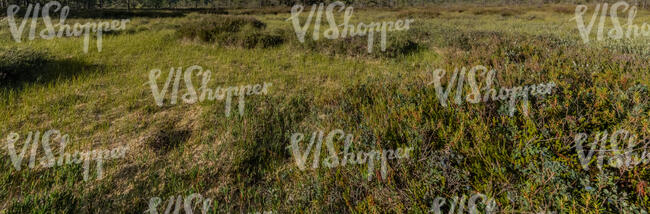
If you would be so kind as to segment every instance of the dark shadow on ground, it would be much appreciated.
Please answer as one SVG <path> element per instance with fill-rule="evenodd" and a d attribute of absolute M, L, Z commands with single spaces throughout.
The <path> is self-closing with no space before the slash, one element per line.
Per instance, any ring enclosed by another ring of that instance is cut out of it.
<path fill-rule="evenodd" d="M 66 18 L 87 18 L 110 19 L 124 19 L 140 17 L 151 18 L 182 17 L 190 13 L 215 14 L 229 14 L 224 8 L 194 8 L 172 9 L 133 9 L 129 10 L 125 9 L 92 9 L 88 10 L 82 9 L 71 9 Z M 22 6 L 15 16 L 16 17 L 24 17 L 27 6 Z M 60 17 L 60 12 L 50 11 L 50 16 L 57 19 Z M 0 16 L 7 16 L 6 10 L 2 10 Z"/>
<path fill-rule="evenodd" d="M 75 59 L 48 59 L 44 62 L 37 62 L 33 64 L 28 64 L 18 65 L 21 67 L 9 67 L 0 65 L 0 70 L 5 71 L 9 68 L 14 72 L 4 75 L 4 78 L 0 78 L 0 90 L 22 90 L 26 85 L 33 84 L 46 84 L 57 81 L 55 80 L 67 79 L 90 72 L 96 72 L 105 70 L 103 65 L 91 64 Z"/>

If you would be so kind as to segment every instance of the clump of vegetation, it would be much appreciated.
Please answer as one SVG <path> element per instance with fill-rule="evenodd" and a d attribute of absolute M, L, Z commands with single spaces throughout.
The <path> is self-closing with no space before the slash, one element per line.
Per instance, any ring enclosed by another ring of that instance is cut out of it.
<path fill-rule="evenodd" d="M 378 50 L 377 54 L 384 57 L 395 58 L 400 56 L 404 56 L 415 52 L 420 49 L 420 45 L 416 42 L 412 40 L 407 37 L 403 37 L 390 37 L 390 40 L 388 40 L 388 44 L 385 51 Z"/>
<path fill-rule="evenodd" d="M 284 28 L 267 29 L 267 24 L 251 16 L 236 16 L 230 15 L 224 16 L 210 17 L 198 14 L 191 14 L 188 18 L 194 21 L 184 24 L 177 30 L 177 34 L 182 38 L 191 39 L 196 39 L 206 42 L 216 42 L 222 45 L 227 46 L 247 48 L 254 48 L 256 47 L 267 48 L 281 45 L 288 41 L 295 46 L 301 47 L 308 50 L 322 52 L 331 55 L 340 55 L 356 57 L 387 57 L 391 58 L 409 54 L 418 50 L 420 45 L 404 32 L 389 32 L 387 39 L 386 50 L 382 52 L 380 44 L 381 40 L 380 33 L 376 32 L 373 37 L 374 38 L 372 51 L 368 54 L 368 36 L 357 36 L 335 39 L 333 40 L 322 38 L 313 41 L 311 32 L 308 31 L 305 37 L 305 42 L 299 42 L 293 30 Z"/>
<path fill-rule="evenodd" d="M 222 41 L 226 44 L 247 48 L 253 48 L 258 47 L 267 48 L 277 46 L 283 44 L 285 39 L 284 40 L 283 32 L 279 30 L 269 31 L 261 31 L 254 28 L 247 27 L 233 36 L 224 36 Z"/>
<path fill-rule="evenodd" d="M 311 107 L 312 101 L 303 96 L 291 96 L 287 102 L 283 103 L 277 100 L 267 100 L 258 105 L 254 113 L 261 116 L 256 118 L 255 125 L 237 127 L 232 131 L 237 132 L 247 133 L 245 138 L 240 141 L 235 142 L 230 149 L 239 154 L 232 162 L 234 172 L 249 174 L 249 177 L 244 182 L 248 184 L 259 182 L 259 178 L 277 166 L 277 161 L 292 161 L 289 151 L 285 147 L 290 144 L 288 136 L 298 130 L 298 124 L 311 114 Z M 282 105 L 275 105 L 275 103 L 282 103 Z"/>
<path fill-rule="evenodd" d="M 553 11 L 558 13 L 565 14 L 571 14 L 575 13 L 575 9 L 576 7 L 572 5 L 555 5 L 551 7 Z"/>
<path fill-rule="evenodd" d="M 435 18 L 440 16 L 442 14 L 438 11 L 433 9 L 407 9 L 409 10 L 404 10 L 399 12 L 397 15 L 398 18 Z"/>
<path fill-rule="evenodd" d="M 507 17 L 515 15 L 520 15 L 526 13 L 518 9 L 511 8 L 491 7 L 489 8 L 477 8 L 472 10 L 471 13 L 475 15 L 492 15 L 496 14 L 500 15 L 504 17 Z"/>
<path fill-rule="evenodd" d="M 403 32 L 390 32 L 386 40 L 386 49 L 382 51 L 381 42 L 381 37 L 376 34 L 374 36 L 374 40 L 372 44 L 372 48 L 370 52 L 368 50 L 368 36 L 357 36 L 342 38 L 331 40 L 322 38 L 318 40 L 314 41 L 309 33 L 305 37 L 305 42 L 297 45 L 301 45 L 302 47 L 312 51 L 319 52 L 334 56 L 364 57 L 371 58 L 393 58 L 410 54 L 418 51 L 421 47 L 415 40 L 411 39 Z"/>
<path fill-rule="evenodd" d="M 271 14 L 276 15 L 282 13 L 289 13 L 291 8 L 287 7 L 270 7 L 268 8 L 247 9 L 235 10 L 231 11 L 232 14 L 245 15 L 262 15 Z"/>
<path fill-rule="evenodd" d="M 26 79 L 38 77 L 43 66 L 50 61 L 50 57 L 44 52 L 35 50 L 28 48 L 0 48 L 0 86 L 4 86 L 6 84 L 14 83 Z"/>
<path fill-rule="evenodd" d="M 201 17 L 200 20 L 193 20 L 181 26 L 177 31 L 180 36 L 192 39 L 197 38 L 203 41 L 210 42 L 216 41 L 218 37 L 223 37 L 224 34 L 230 34 L 239 32 L 242 27 L 249 26 L 255 29 L 262 29 L 266 27 L 266 24 L 252 17 L 244 16 L 216 16 L 214 17 Z"/>
<path fill-rule="evenodd" d="M 247 48 L 261 47 L 265 48 L 279 45 L 283 43 L 285 39 L 276 31 L 265 31 L 266 24 L 258 19 L 248 16 L 212 16 L 210 17 L 201 17 L 198 21 L 194 20 L 183 25 L 177 31 L 180 37 L 191 39 L 198 39 L 205 42 L 216 42 L 222 45 L 229 46 L 235 46 Z"/>

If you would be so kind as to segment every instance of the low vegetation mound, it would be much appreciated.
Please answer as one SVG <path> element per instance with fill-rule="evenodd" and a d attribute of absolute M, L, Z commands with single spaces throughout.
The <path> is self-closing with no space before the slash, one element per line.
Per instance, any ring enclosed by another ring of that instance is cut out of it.
<path fill-rule="evenodd" d="M 210 14 L 229 14 L 224 8 L 168 8 L 152 9 L 148 8 L 128 9 L 88 9 L 72 8 L 65 16 L 70 19 L 74 18 L 85 19 L 118 19 L 141 18 L 165 18 L 182 17 L 191 13 Z M 61 17 L 61 10 L 51 10 L 48 15 L 55 17 Z M 27 10 L 20 10 L 15 13 L 16 17 L 24 17 Z M 6 10 L 0 10 L 0 16 L 7 16 Z"/>
<path fill-rule="evenodd" d="M 271 14 L 275 15 L 283 13 L 290 13 L 291 9 L 288 7 L 272 7 L 268 8 L 261 8 L 249 9 L 233 10 L 228 12 L 232 14 L 245 15 L 264 15 Z"/>
<path fill-rule="evenodd" d="M 521 15 L 527 13 L 519 9 L 511 8 L 477 8 L 471 11 L 471 13 L 475 15 L 500 15 L 504 17 L 507 17 L 515 15 Z"/>
<path fill-rule="evenodd" d="M 568 14 L 574 14 L 575 12 L 575 8 L 577 8 L 573 5 L 555 5 L 551 7 L 552 11 L 557 12 L 555 13 Z"/>
<path fill-rule="evenodd" d="M 441 14 L 440 12 L 434 9 L 430 8 L 426 8 L 424 9 L 410 9 L 401 11 L 397 14 L 398 18 L 436 18 L 440 16 Z"/>
<path fill-rule="evenodd" d="M 247 48 L 261 47 L 265 48 L 279 45 L 284 42 L 284 38 L 276 31 L 267 31 L 265 23 L 255 18 L 248 16 L 215 16 L 207 17 L 203 16 L 198 20 L 189 22 L 181 26 L 177 31 L 180 37 L 188 39 L 197 39 L 206 42 L 216 42 L 221 45 L 230 46 L 235 46 Z"/>
<path fill-rule="evenodd" d="M 362 57 L 365 58 L 394 58 L 407 55 L 414 53 L 422 48 L 422 46 L 408 36 L 409 32 L 392 32 L 387 35 L 385 49 L 382 51 L 381 37 L 375 36 L 372 44 L 369 44 L 368 40 L 368 36 L 356 36 L 334 39 L 327 39 L 321 38 L 318 40 L 312 40 L 310 32 L 309 34 L 308 32 L 304 43 L 298 43 L 298 39 L 295 39 L 295 34 L 291 35 L 295 40 L 296 45 L 311 51 L 318 52 L 334 56 Z M 367 48 L 372 45 L 371 51 Z"/>
<path fill-rule="evenodd" d="M 329 39 L 321 38 L 317 40 L 310 39 L 314 36 L 308 31 L 304 42 L 299 42 L 293 29 L 285 28 L 277 28 L 267 29 L 267 24 L 251 16 L 230 15 L 220 16 L 208 16 L 196 14 L 188 17 L 191 21 L 184 24 L 177 30 L 178 36 L 185 39 L 198 40 L 211 43 L 215 42 L 225 46 L 248 48 L 254 48 L 258 47 L 265 48 L 274 47 L 288 42 L 292 45 L 296 47 L 331 55 L 338 55 L 354 57 L 367 57 L 374 58 L 385 57 L 392 58 L 412 53 L 416 51 L 421 47 L 416 40 L 409 39 L 408 32 L 394 33 L 389 33 L 386 39 L 386 49 L 382 51 L 380 43 L 382 39 L 378 32 L 374 37 L 372 51 L 368 52 L 368 36 L 357 36 L 334 39 Z"/>

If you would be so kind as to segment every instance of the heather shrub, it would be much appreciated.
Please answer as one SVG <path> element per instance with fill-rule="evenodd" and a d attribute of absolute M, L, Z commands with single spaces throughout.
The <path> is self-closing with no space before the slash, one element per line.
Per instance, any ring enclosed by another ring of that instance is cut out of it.
<path fill-rule="evenodd" d="M 409 37 L 406 32 L 389 32 L 386 41 L 386 49 L 382 51 L 381 46 L 381 37 L 375 34 L 371 53 L 368 52 L 368 36 L 360 36 L 348 37 L 330 40 L 321 38 L 315 41 L 312 39 L 310 33 L 308 32 L 304 43 L 295 44 L 312 51 L 319 52 L 334 56 L 364 57 L 373 58 L 393 58 L 410 54 L 416 52 L 420 47 L 417 42 Z"/>
<path fill-rule="evenodd" d="M 232 11 L 233 14 L 246 15 L 262 15 L 271 14 L 276 15 L 280 13 L 290 13 L 290 8 L 288 7 L 271 7 L 267 8 L 263 8 L 249 9 L 236 10 Z"/>
<path fill-rule="evenodd" d="M 243 27 L 247 25 L 257 29 L 262 29 L 266 27 L 264 23 L 254 18 L 250 17 L 219 16 L 212 16 L 210 17 L 200 16 L 199 20 L 192 20 L 182 25 L 177 32 L 182 38 L 199 39 L 206 42 L 214 42 L 220 34 L 228 34 L 238 32 Z"/>
<path fill-rule="evenodd" d="M 435 18 L 440 16 L 441 14 L 440 12 L 433 9 L 410 9 L 408 10 L 400 11 L 397 15 L 398 18 Z"/>
<path fill-rule="evenodd" d="M 277 31 L 269 31 L 265 30 L 266 24 L 253 17 L 245 16 L 213 16 L 209 17 L 199 16 L 193 16 L 200 20 L 194 20 L 183 25 L 178 29 L 177 33 L 180 37 L 190 39 L 197 39 L 206 42 L 215 42 L 225 46 L 234 46 L 248 48 L 261 47 L 265 48 L 280 45 L 285 41 L 282 34 Z"/>
<path fill-rule="evenodd" d="M 252 48 L 259 47 L 266 48 L 281 45 L 284 41 L 283 32 L 280 30 L 270 31 L 266 31 L 262 32 L 254 28 L 246 27 L 241 31 L 236 34 L 236 36 L 223 36 L 224 41 L 230 40 L 228 44 L 233 44 L 240 47 L 248 48 Z"/>
<path fill-rule="evenodd" d="M 571 5 L 556 5 L 551 7 L 554 12 L 564 14 L 571 14 L 575 13 L 575 6 Z"/>
<path fill-rule="evenodd" d="M 523 14 L 526 13 L 518 9 L 510 8 L 478 8 L 473 10 L 472 9 L 472 14 L 477 15 L 500 15 L 504 17 Z"/>

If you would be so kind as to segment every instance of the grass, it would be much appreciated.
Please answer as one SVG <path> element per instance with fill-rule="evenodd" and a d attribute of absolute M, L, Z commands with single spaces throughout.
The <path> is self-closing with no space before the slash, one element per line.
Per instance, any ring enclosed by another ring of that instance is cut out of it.
<path fill-rule="evenodd" d="M 128 145 L 131 151 L 126 158 L 104 163 L 104 179 L 83 181 L 81 167 L 74 165 L 53 168 L 15 171 L 7 153 L 0 153 L 0 208 L 8 213 L 69 212 L 94 213 L 101 212 L 142 213 L 151 197 L 167 199 L 171 196 L 199 193 L 214 200 L 213 213 L 274 211 L 279 213 L 296 212 L 420 213 L 429 211 L 434 199 L 481 193 L 496 199 L 499 211 L 556 211 L 560 213 L 585 213 L 636 212 L 650 206 L 647 165 L 624 171 L 608 168 L 602 172 L 582 170 L 572 143 L 573 134 L 625 128 L 643 135 L 648 129 L 648 52 L 646 38 L 617 42 L 582 43 L 571 14 L 557 6 L 540 8 L 475 9 L 439 8 L 437 14 L 421 13 L 414 9 L 396 10 L 355 10 L 354 22 L 370 23 L 413 15 L 416 19 L 413 28 L 396 36 L 417 46 L 415 50 L 392 50 L 365 55 L 365 48 L 339 41 L 319 40 L 315 44 L 298 42 L 287 18 L 291 15 L 276 9 L 260 12 L 241 11 L 266 25 L 261 33 L 278 31 L 284 42 L 274 46 L 232 46 L 178 38 L 186 23 L 196 22 L 206 15 L 160 18 L 132 18 L 126 32 L 104 36 L 103 51 L 98 53 L 92 45 L 87 55 L 82 52 L 82 38 L 58 38 L 51 41 L 39 39 L 17 43 L 11 39 L 6 22 L 0 24 L 0 47 L 26 48 L 47 54 L 51 59 L 43 70 L 47 78 L 0 89 L 0 140 L 13 131 L 25 136 L 26 132 L 56 129 L 70 136 L 72 142 L 65 151 L 82 151 Z M 484 65 L 497 71 L 497 87 L 512 87 L 553 81 L 558 85 L 551 95 L 543 99 L 532 99 L 528 118 L 519 111 L 512 117 L 508 116 L 505 104 L 494 102 L 441 106 L 431 85 L 431 68 L 470 67 Z M 390 163 L 387 180 L 377 176 L 368 183 L 364 165 L 299 171 L 287 147 L 292 133 L 328 132 L 339 128 L 355 136 L 353 150 L 358 151 L 414 147 L 413 158 Z M 245 114 L 225 117 L 223 101 L 157 106 L 147 83 L 150 69 L 186 68 L 194 64 L 214 72 L 210 87 L 254 84 L 273 82 L 268 95 L 247 97 Z M 650 23 L 648 11 L 639 11 L 636 22 Z M 89 21 L 76 18 L 69 23 Z M 355 38 L 363 45 L 366 37 Z"/>

